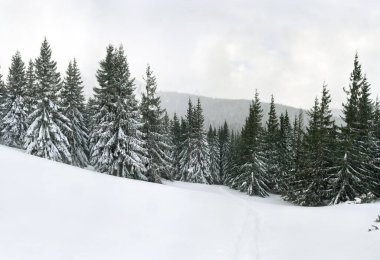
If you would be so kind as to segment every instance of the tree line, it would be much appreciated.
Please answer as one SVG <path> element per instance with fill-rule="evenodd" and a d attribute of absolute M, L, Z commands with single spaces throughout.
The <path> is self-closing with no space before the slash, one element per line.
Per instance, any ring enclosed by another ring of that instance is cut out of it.
<path fill-rule="evenodd" d="M 25 65 L 19 52 L 14 54 L 7 78 L 3 80 L 0 73 L 0 140 L 2 144 L 26 150 L 29 154 L 80 167 L 90 167 L 99 172 L 117 176 L 158 183 L 168 180 L 225 185 L 251 195 L 264 197 L 272 193 L 279 194 L 286 200 L 302 206 L 318 206 L 335 204 L 355 200 L 367 203 L 380 197 L 380 103 L 371 99 L 370 87 L 356 53 L 348 87 L 344 89 L 347 98 L 343 106 L 343 124 L 339 126 L 334 122 L 330 106 L 331 100 L 327 84 L 323 84 L 320 98 L 315 99 L 314 106 L 307 112 L 308 122 L 304 127 L 303 113 L 292 119 L 285 113 L 278 116 L 272 95 L 268 121 L 262 124 L 263 113 L 257 90 L 249 109 L 249 114 L 240 132 L 230 131 L 227 122 L 216 128 L 211 126 L 205 131 L 203 111 L 200 100 L 194 105 L 189 98 L 187 113 L 184 117 L 178 117 L 175 113 L 171 119 L 162 107 L 157 92 L 157 81 L 152 69 L 148 65 L 144 76 L 145 91 L 139 101 L 136 96 L 135 79 L 131 76 L 124 48 L 108 45 L 104 59 L 100 61 L 96 76 L 98 84 L 93 90 L 94 94 L 86 103 L 81 75 L 76 59 L 70 61 L 63 79 L 57 69 L 57 63 L 53 60 L 50 46 L 46 39 L 42 43 L 39 56 Z"/>

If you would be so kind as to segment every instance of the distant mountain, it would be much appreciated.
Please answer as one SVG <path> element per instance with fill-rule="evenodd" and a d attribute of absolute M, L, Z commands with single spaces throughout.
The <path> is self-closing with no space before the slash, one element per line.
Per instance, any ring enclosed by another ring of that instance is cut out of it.
<path fill-rule="evenodd" d="M 198 97 L 200 98 L 205 118 L 205 126 L 207 129 L 210 124 L 215 127 L 221 126 L 226 121 L 227 121 L 231 129 L 240 131 L 244 123 L 249 111 L 249 106 L 252 101 L 243 99 L 225 99 L 213 98 L 189 94 L 173 92 L 162 92 L 164 91 L 158 93 L 161 98 L 162 105 L 167 111 L 171 118 L 176 111 L 178 116 L 185 116 L 188 105 L 188 99 L 190 98 L 195 105 Z M 278 116 L 287 110 L 292 122 L 302 109 L 284 105 L 276 104 L 276 111 Z M 270 104 L 263 102 L 261 103 L 264 115 L 263 122 L 267 121 Z M 340 111 L 335 109 L 334 108 L 333 114 L 337 122 L 341 122 L 339 117 Z M 304 121 L 307 122 L 307 118 L 306 111 L 304 111 Z"/>

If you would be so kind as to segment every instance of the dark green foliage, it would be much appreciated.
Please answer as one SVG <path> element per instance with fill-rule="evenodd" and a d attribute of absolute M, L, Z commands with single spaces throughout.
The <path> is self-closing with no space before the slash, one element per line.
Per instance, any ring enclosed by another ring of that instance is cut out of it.
<path fill-rule="evenodd" d="M 232 182 L 231 186 L 236 189 L 245 192 L 249 195 L 255 195 L 263 197 L 267 196 L 270 190 L 269 185 L 269 179 L 267 175 L 267 167 L 264 149 L 264 132 L 261 125 L 262 113 L 258 93 L 256 92 L 255 97 L 250 108 L 250 112 L 245 125 L 242 130 L 239 146 L 239 153 L 240 159 L 238 163 L 239 167 L 239 174 Z"/>
<path fill-rule="evenodd" d="M 266 123 L 265 142 L 265 154 L 267 161 L 267 172 L 270 183 L 270 187 L 273 192 L 279 192 L 280 190 L 281 173 L 280 156 L 280 132 L 278 119 L 276 113 L 274 99 L 272 94 L 269 113 L 268 120 Z"/>
<path fill-rule="evenodd" d="M 34 65 L 36 79 L 35 91 L 35 95 L 39 101 L 40 99 L 46 98 L 52 101 L 52 102 L 56 102 L 58 98 L 58 94 L 61 88 L 61 79 L 60 74 L 57 70 L 57 62 L 53 61 L 51 57 L 52 53 L 49 44 L 45 38 L 42 44 L 40 52 L 40 56 L 36 59 Z"/>
<path fill-rule="evenodd" d="M 335 140 L 336 135 L 334 123 L 329 105 L 331 101 L 326 85 L 323 85 L 321 103 L 316 99 L 313 107 L 308 113 L 310 120 L 303 139 L 302 146 L 302 154 L 300 154 L 300 162 L 294 174 L 294 180 L 291 188 L 293 194 L 288 198 L 297 204 L 307 206 L 320 206 L 325 204 L 331 193 L 331 188 L 330 184 L 334 167 L 334 161 L 336 141 Z"/>
<path fill-rule="evenodd" d="M 83 93 L 83 84 L 78 66 L 75 58 L 74 61 L 69 63 L 66 73 L 66 77 L 65 77 L 60 95 L 60 104 L 63 115 L 67 117 L 69 120 L 72 131 L 65 133 L 68 139 L 70 146 L 70 151 L 72 158 L 72 165 L 82 167 L 86 167 L 88 164 L 88 159 L 87 157 L 89 152 L 88 143 L 88 129 L 87 129 L 84 116 L 85 112 L 85 101 Z"/>
<path fill-rule="evenodd" d="M 62 114 L 57 103 L 58 99 L 58 94 L 60 90 L 61 86 L 60 74 L 57 70 L 56 62 L 51 59 L 52 53 L 49 44 L 45 38 L 41 46 L 40 55 L 35 62 L 35 91 L 34 96 L 39 99 L 36 104 L 36 108 L 29 116 L 29 120 L 30 124 L 26 134 L 24 145 L 28 153 L 53 160 L 67 163 L 71 163 L 71 155 L 69 149 L 69 144 L 65 134 L 72 131 L 69 124 L 69 120 Z"/>
<path fill-rule="evenodd" d="M 169 135 L 169 130 L 166 124 L 168 124 L 168 118 L 164 119 L 165 110 L 161 109 L 161 104 L 160 97 L 157 96 L 156 89 L 157 88 L 156 79 L 149 65 L 146 70 L 146 79 L 145 77 L 146 85 L 146 92 L 142 94 L 142 99 L 140 108 L 142 113 L 143 125 L 142 131 L 144 135 L 145 145 L 149 162 L 147 168 L 149 178 L 154 182 L 161 182 L 161 178 L 171 180 L 173 171 L 172 168 L 172 160 L 171 153 L 172 147 Z"/>
<path fill-rule="evenodd" d="M 220 183 L 224 183 L 230 169 L 231 157 L 232 155 L 230 151 L 231 144 L 229 128 L 227 122 L 225 121 L 223 126 L 219 128 L 218 133 L 219 156 L 218 161 L 219 159 L 219 169 Z"/>
<path fill-rule="evenodd" d="M 220 184 L 221 182 L 220 169 L 219 170 L 220 165 L 219 156 L 220 158 L 219 141 L 218 136 L 215 128 L 214 130 L 210 124 L 209 130 L 207 134 L 207 140 L 209 147 L 210 164 L 209 164 L 211 179 L 213 184 Z"/>
<path fill-rule="evenodd" d="M 4 106 L 6 98 L 6 90 L 5 83 L 3 77 L 3 76 L 0 71 L 0 118 L 4 116 Z"/>
<path fill-rule="evenodd" d="M 97 73 L 97 77 L 99 86 L 94 89 L 97 112 L 93 119 L 93 123 L 91 139 L 91 161 L 97 170 L 112 175 L 143 180 L 151 180 L 146 174 L 146 166 L 148 161 L 146 157 L 145 143 L 142 138 L 141 126 L 142 126 L 140 113 L 134 91 L 134 79 L 131 77 L 126 57 L 122 46 L 116 50 L 111 44 L 107 49 L 107 54 L 105 59 L 100 62 L 100 68 Z"/>
<path fill-rule="evenodd" d="M 279 138 L 277 151 L 278 155 L 279 174 L 277 177 L 277 192 L 283 194 L 289 191 L 290 186 L 289 182 L 292 176 L 293 164 L 292 165 L 293 160 L 292 153 L 293 152 L 292 147 L 292 130 L 289 117 L 286 110 L 285 115 L 281 113 L 280 120 Z"/>
<path fill-rule="evenodd" d="M 193 107 L 190 98 L 189 100 L 187 113 L 185 121 L 183 119 L 181 126 L 183 134 L 183 141 L 181 146 L 180 161 L 180 175 L 179 179 L 183 181 L 212 184 L 213 180 L 210 171 L 210 167 L 209 148 L 206 134 L 203 128 L 204 121 L 201 104 L 198 98 L 197 107 Z"/>
<path fill-rule="evenodd" d="M 349 88 L 345 91 L 347 95 L 347 100 L 343 107 L 345 126 L 341 127 L 341 131 L 339 135 L 339 153 L 337 158 L 336 171 L 333 178 L 332 185 L 332 194 L 331 203 L 335 204 L 349 200 L 352 200 L 375 189 L 377 182 L 376 172 L 374 170 L 374 155 L 375 143 L 372 124 L 373 114 L 372 102 L 369 97 L 369 85 L 366 78 L 362 73 L 357 54 L 356 53 L 354 63 L 354 69 L 351 75 Z"/>
<path fill-rule="evenodd" d="M 181 128 L 181 124 L 176 114 L 174 114 L 173 119 L 170 124 L 170 134 L 172 142 L 173 148 L 172 154 L 173 172 L 173 178 L 178 180 L 180 168 L 180 156 L 182 140 L 182 133 L 183 135 Z"/>
<path fill-rule="evenodd" d="M 239 147 L 240 141 L 240 134 L 235 134 L 232 130 L 230 137 L 230 142 L 229 153 L 226 171 L 224 178 L 224 184 L 230 187 L 232 187 L 233 184 L 235 179 L 239 174 L 239 166 L 240 160 L 239 151 L 240 145 Z"/>
<path fill-rule="evenodd" d="M 28 127 L 27 120 L 28 111 L 25 105 L 26 87 L 25 66 L 23 61 L 19 52 L 17 52 L 12 58 L 12 63 L 9 72 L 5 89 L 5 99 L 2 105 L 3 116 L 1 119 L 1 140 L 3 144 L 14 147 L 21 148 L 23 145 L 24 138 Z"/>
<path fill-rule="evenodd" d="M 39 97 L 37 96 L 36 83 L 36 77 L 35 73 L 34 64 L 32 60 L 30 60 L 26 72 L 26 77 L 25 104 L 28 111 L 30 113 L 36 108 Z"/>

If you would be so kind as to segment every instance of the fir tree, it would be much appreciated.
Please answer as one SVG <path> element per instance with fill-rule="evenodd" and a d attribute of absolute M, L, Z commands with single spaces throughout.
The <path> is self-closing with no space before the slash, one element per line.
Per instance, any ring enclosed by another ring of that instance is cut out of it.
<path fill-rule="evenodd" d="M 234 181 L 237 177 L 239 173 L 239 166 L 240 158 L 239 154 L 240 150 L 239 151 L 240 136 L 232 131 L 231 134 L 230 139 L 229 154 L 228 159 L 227 166 L 224 178 L 224 184 L 232 188 L 233 188 Z"/>
<path fill-rule="evenodd" d="M 93 133 L 92 129 L 93 130 L 96 124 L 95 123 L 95 116 L 99 110 L 97 109 L 99 108 L 95 98 L 91 97 L 90 97 L 87 102 L 85 106 L 85 114 L 84 112 L 85 125 L 87 126 L 89 135 L 89 140 L 91 140 L 91 133 Z"/>
<path fill-rule="evenodd" d="M 81 75 L 75 58 L 73 62 L 69 62 L 60 97 L 61 108 L 63 113 L 69 120 L 72 131 L 65 133 L 68 138 L 68 141 L 70 145 L 70 151 L 72 158 L 72 165 L 82 167 L 86 167 L 88 164 L 88 131 L 86 126 L 84 117 L 85 109 L 85 100 L 83 94 L 83 83 L 81 79 Z"/>
<path fill-rule="evenodd" d="M 266 124 L 265 141 L 265 150 L 267 161 L 267 171 L 270 182 L 271 189 L 275 192 L 279 192 L 280 188 L 280 181 L 281 175 L 280 177 L 281 171 L 279 161 L 280 157 L 279 152 L 279 133 L 280 135 L 279 128 L 279 124 L 278 119 L 276 114 L 274 98 L 272 94 L 271 100 L 268 120 Z"/>
<path fill-rule="evenodd" d="M 117 51 L 111 44 L 107 49 L 107 54 L 105 59 L 100 62 L 100 68 L 97 72 L 97 78 L 99 86 L 94 89 L 98 111 L 94 118 L 93 134 L 91 136 L 91 162 L 98 171 L 107 173 L 116 176 L 145 180 L 150 180 L 146 174 L 146 167 L 147 162 L 145 144 L 142 138 L 140 115 L 137 101 L 134 92 L 134 80 L 130 75 L 127 59 L 121 46 Z"/>
<path fill-rule="evenodd" d="M 337 169 L 332 182 L 332 195 L 331 204 L 335 204 L 349 200 L 353 200 L 358 197 L 365 195 L 369 192 L 376 181 L 374 177 L 372 165 L 373 161 L 371 149 L 373 148 L 371 144 L 371 132 L 370 134 L 372 114 L 371 102 L 369 98 L 369 85 L 366 79 L 362 74 L 361 66 L 359 63 L 358 56 L 356 53 L 354 63 L 354 69 L 351 75 L 349 89 L 345 91 L 347 95 L 347 100 L 343 107 L 343 118 L 345 122 L 345 126 L 341 127 L 341 132 L 339 136 L 339 143 L 341 152 L 337 159 Z"/>
<path fill-rule="evenodd" d="M 7 80 L 5 102 L 3 106 L 4 116 L 1 121 L 1 139 L 3 144 L 14 147 L 21 148 L 23 144 L 23 140 L 28 126 L 27 123 L 27 110 L 25 104 L 26 83 L 25 70 L 25 66 L 22 60 L 20 53 L 18 52 L 12 57 L 12 61 Z"/>
<path fill-rule="evenodd" d="M 219 142 L 217 136 L 216 129 L 213 129 L 211 125 L 210 124 L 209 130 L 207 134 L 207 141 L 209 146 L 210 162 L 210 169 L 211 179 L 213 184 L 218 184 L 221 182 L 219 165 Z"/>
<path fill-rule="evenodd" d="M 221 183 L 224 183 L 225 179 L 228 174 L 228 173 L 230 166 L 230 148 L 231 144 L 229 129 L 227 122 L 225 120 L 223 127 L 220 128 L 218 132 L 219 155 L 219 174 Z"/>
<path fill-rule="evenodd" d="M 144 134 L 147 152 L 149 161 L 148 168 L 149 175 L 154 182 L 161 182 L 161 178 L 172 179 L 172 164 L 171 151 L 172 147 L 170 143 L 169 133 L 165 128 L 165 124 L 164 120 L 165 110 L 161 108 L 161 104 L 160 97 L 157 96 L 156 91 L 157 86 L 155 77 L 148 64 L 146 71 L 146 76 L 145 80 L 146 84 L 146 93 L 142 94 L 141 109 L 142 117 L 144 125 L 142 129 Z"/>
<path fill-rule="evenodd" d="M 297 192 L 303 189 L 302 183 L 297 180 L 296 175 L 300 170 L 302 164 L 303 156 L 303 141 L 304 139 L 303 112 L 301 109 L 299 113 L 295 118 L 293 124 L 293 129 L 291 129 L 290 140 L 288 136 L 285 141 L 282 142 L 287 144 L 281 147 L 287 147 L 283 150 L 287 153 L 280 153 L 287 156 L 281 156 L 282 166 L 283 172 L 282 176 L 281 187 L 281 194 L 284 200 L 291 201 L 295 201 L 298 195 Z M 285 129 L 287 127 L 280 127 Z M 290 142 L 290 148 L 288 147 Z M 286 123 L 283 124 L 286 125 Z"/>
<path fill-rule="evenodd" d="M 193 131 L 194 113 L 194 109 L 190 97 L 188 101 L 188 106 L 186 116 L 186 118 L 181 118 L 181 145 L 179 157 L 179 173 L 178 180 L 182 181 L 186 181 L 190 178 L 189 173 L 189 169 L 191 169 L 191 162 L 192 158 L 191 158 L 193 147 L 193 142 L 194 136 Z"/>
<path fill-rule="evenodd" d="M 37 101 L 41 98 L 37 96 L 36 83 L 36 78 L 34 68 L 34 64 L 32 60 L 30 60 L 26 72 L 26 81 L 25 100 L 25 104 L 29 114 L 30 113 L 37 107 Z"/>
<path fill-rule="evenodd" d="M 5 84 L 3 78 L 3 76 L 0 72 L 0 117 L 3 117 L 4 115 L 4 113 L 3 108 L 5 103 L 6 97 L 6 89 Z"/>
<path fill-rule="evenodd" d="M 372 191 L 376 196 L 378 199 L 380 196 L 380 103 L 378 98 L 376 98 L 373 115 L 373 125 L 374 147 L 373 156 L 374 160 L 373 165 L 375 177 L 375 185 L 371 187 L 373 191 Z"/>
<path fill-rule="evenodd" d="M 178 118 L 176 113 L 174 113 L 173 120 L 172 119 L 170 130 L 172 143 L 173 145 L 172 159 L 174 176 L 173 175 L 174 180 L 179 178 L 180 164 L 180 154 L 181 150 L 182 138 L 181 124 Z"/>
<path fill-rule="evenodd" d="M 277 151 L 279 172 L 277 176 L 277 181 L 278 191 L 282 194 L 289 191 L 290 186 L 289 181 L 291 177 L 292 163 L 292 129 L 290 123 L 290 121 L 287 110 L 285 113 L 285 115 L 281 113 L 280 120 L 279 138 Z"/>
<path fill-rule="evenodd" d="M 256 90 L 255 98 L 250 108 L 250 112 L 245 125 L 242 130 L 240 141 L 241 142 L 240 155 L 242 159 L 239 170 L 239 174 L 232 183 L 232 187 L 245 192 L 249 195 L 255 195 L 263 197 L 267 196 L 270 190 L 269 185 L 269 180 L 267 174 L 267 167 L 263 144 L 263 130 L 261 125 L 262 115 L 262 111 L 258 94 Z"/>
<path fill-rule="evenodd" d="M 69 149 L 69 144 L 65 133 L 70 132 L 69 120 L 62 114 L 57 104 L 58 95 L 61 85 L 60 75 L 57 71 L 57 67 L 56 62 L 52 60 L 51 56 L 52 52 L 46 38 L 42 44 L 40 51 L 40 56 L 36 59 L 35 64 L 36 83 L 35 88 L 36 93 L 35 96 L 39 98 L 35 110 L 29 116 L 28 121 L 31 122 L 26 134 L 24 145 L 28 153 L 53 160 L 62 162 L 71 163 L 71 155 Z"/>
<path fill-rule="evenodd" d="M 318 157 L 320 152 L 319 139 L 321 138 L 319 129 L 320 125 L 320 116 L 319 118 L 320 111 L 318 98 L 316 98 L 314 104 L 313 108 L 308 112 L 310 118 L 309 122 L 304 139 L 304 152 L 302 155 L 302 163 L 299 171 L 295 173 L 296 175 L 296 182 L 299 182 L 299 186 L 301 189 L 297 191 L 297 197 L 294 202 L 298 204 L 307 206 L 311 205 L 313 206 L 317 206 L 321 204 L 322 196 L 318 193 L 320 193 L 321 178 L 318 166 L 319 160 L 318 162 Z"/>
<path fill-rule="evenodd" d="M 205 183 L 209 184 L 212 183 L 212 178 L 209 169 L 210 158 L 209 157 L 209 146 L 208 146 L 206 134 L 203 128 L 204 120 L 201 105 L 199 99 L 196 107 L 194 108 L 189 98 L 189 104 L 186 119 L 186 128 L 180 156 L 180 180 L 190 182 L 201 183 Z"/>

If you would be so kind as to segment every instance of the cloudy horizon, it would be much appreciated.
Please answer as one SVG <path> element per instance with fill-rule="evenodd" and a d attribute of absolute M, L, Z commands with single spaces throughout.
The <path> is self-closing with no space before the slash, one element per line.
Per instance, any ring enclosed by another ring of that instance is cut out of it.
<path fill-rule="evenodd" d="M 115 45 L 124 44 L 132 74 L 140 84 L 148 62 L 157 76 L 159 91 L 174 91 L 220 98 L 249 99 L 254 96 L 254 90 L 258 89 L 263 102 L 268 102 L 273 92 L 276 103 L 305 108 L 312 106 L 315 96 L 320 94 L 323 82 L 328 83 L 332 98 L 332 107 L 340 108 L 345 99 L 343 87 L 348 86 L 354 55 L 358 51 L 361 64 L 372 86 L 372 92 L 377 96 L 380 82 L 380 53 L 375 50 L 380 44 L 380 3 L 373 1 L 253 1 L 185 1 L 163 0 L 123 1 L 119 0 L 105 1 L 94 0 L 80 1 L 20 1 L 2 0 L 0 4 L 0 33 L 2 37 L 0 52 L 1 75 L 7 74 L 12 55 L 19 49 L 25 62 L 37 57 L 42 40 L 46 36 L 52 48 L 54 58 L 58 63 L 59 70 L 63 76 L 70 59 L 76 58 L 82 73 L 86 96 L 90 95 L 96 83 L 95 75 L 100 60 L 104 58 L 106 46 L 111 43 Z"/>

